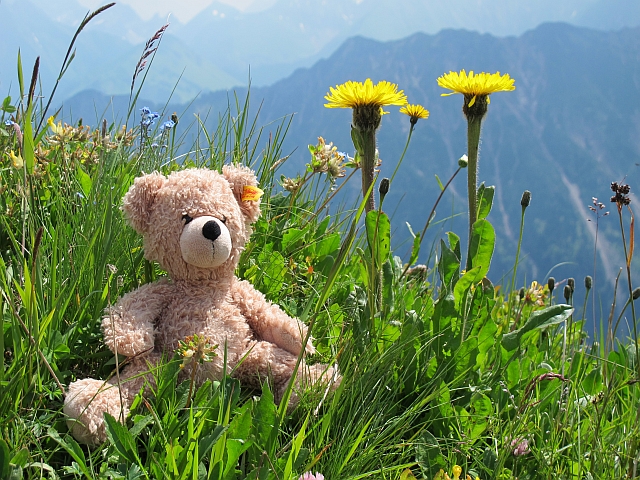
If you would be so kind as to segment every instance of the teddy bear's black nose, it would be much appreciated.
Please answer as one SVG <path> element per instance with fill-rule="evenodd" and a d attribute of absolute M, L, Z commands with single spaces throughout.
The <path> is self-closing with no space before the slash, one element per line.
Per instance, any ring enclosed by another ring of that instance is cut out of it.
<path fill-rule="evenodd" d="M 202 233 L 204 237 L 214 242 L 220 235 L 221 231 L 220 227 L 217 222 L 213 220 L 209 220 L 203 225 L 202 229 Z"/>

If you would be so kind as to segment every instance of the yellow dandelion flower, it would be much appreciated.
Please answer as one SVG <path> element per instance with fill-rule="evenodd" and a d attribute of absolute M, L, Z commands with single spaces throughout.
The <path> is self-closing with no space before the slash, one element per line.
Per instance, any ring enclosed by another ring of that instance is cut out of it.
<path fill-rule="evenodd" d="M 408 102 L 403 90 L 398 91 L 398 85 L 385 81 L 380 81 L 375 86 L 369 77 L 364 83 L 351 81 L 330 88 L 330 92 L 324 97 L 327 102 L 324 107 L 331 108 L 351 108 L 353 115 L 351 134 L 352 139 L 362 165 L 362 188 L 363 194 L 366 198 L 365 208 L 366 212 L 372 211 L 375 207 L 373 192 L 370 187 L 374 181 L 376 158 L 376 131 L 381 123 L 382 116 L 388 113 L 383 110 L 383 106 L 394 105 L 403 106 Z"/>
<path fill-rule="evenodd" d="M 419 119 L 425 119 L 429 117 L 430 112 L 422 106 L 418 104 L 414 105 L 412 104 L 408 104 L 399 109 L 400 113 L 407 114 L 410 118 L 411 125 L 415 125 Z"/>
<path fill-rule="evenodd" d="M 515 90 L 514 81 L 509 74 L 502 75 L 498 72 L 491 74 L 483 72 L 476 75 L 472 70 L 468 73 L 463 69 L 459 73 L 451 71 L 447 74 L 443 75 L 437 79 L 438 85 L 444 88 L 452 90 L 452 92 L 442 94 L 442 96 L 446 96 L 458 93 L 465 94 L 465 99 L 469 98 L 468 106 L 471 107 L 475 103 L 477 95 L 487 97 L 492 93 L 500 91 L 511 91 Z M 489 103 L 489 97 L 486 102 Z"/>
<path fill-rule="evenodd" d="M 406 96 L 402 90 L 398 91 L 398 85 L 385 81 L 381 81 L 374 85 L 370 78 L 363 82 L 348 81 L 335 87 L 330 87 L 330 92 L 324 97 L 328 102 L 324 107 L 331 108 L 354 108 L 368 105 L 379 107 L 390 105 L 403 105 L 407 103 Z"/>

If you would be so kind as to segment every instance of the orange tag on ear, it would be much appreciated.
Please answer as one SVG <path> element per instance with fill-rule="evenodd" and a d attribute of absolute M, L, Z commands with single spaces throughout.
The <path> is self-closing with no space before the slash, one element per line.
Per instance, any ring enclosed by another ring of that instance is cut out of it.
<path fill-rule="evenodd" d="M 242 195 L 241 199 L 244 203 L 244 201 L 258 201 L 264 193 L 260 188 L 253 186 L 244 186 Z"/>

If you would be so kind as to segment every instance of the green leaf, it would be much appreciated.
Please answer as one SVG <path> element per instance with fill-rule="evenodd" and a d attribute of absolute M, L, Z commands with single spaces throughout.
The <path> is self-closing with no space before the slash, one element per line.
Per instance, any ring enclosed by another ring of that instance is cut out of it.
<path fill-rule="evenodd" d="M 451 232 L 447 232 L 447 236 L 449 243 L 449 247 L 454 253 L 457 257 L 458 259 L 462 259 L 461 258 L 460 237 L 456 234 L 455 233 L 450 231 Z"/>
<path fill-rule="evenodd" d="M 471 411 L 473 415 L 470 418 L 469 424 L 470 428 L 469 435 L 471 439 L 477 439 L 484 433 L 488 425 L 488 420 L 493 413 L 493 407 L 490 398 L 484 394 L 476 392 L 473 395 L 471 399 Z"/>
<path fill-rule="evenodd" d="M 16 466 L 23 467 L 25 467 L 27 463 L 29 456 L 29 450 L 25 447 L 23 447 L 18 453 L 14 455 L 15 456 L 11 459 L 11 463 Z M 1 466 L 0 469 L 1 471 Z"/>
<path fill-rule="evenodd" d="M 7 96 L 3 101 L 1 109 L 5 112 L 8 113 L 14 113 L 16 110 L 15 106 L 11 105 L 11 96 Z"/>
<path fill-rule="evenodd" d="M 288 228 L 284 233 L 282 239 L 282 245 L 283 249 L 292 248 L 296 246 L 295 244 L 303 238 L 306 232 L 305 230 L 294 228 Z"/>
<path fill-rule="evenodd" d="M 339 250 L 340 246 L 341 238 L 339 234 L 335 233 L 324 236 L 316 245 L 315 250 L 316 257 L 320 258 L 333 253 Z"/>
<path fill-rule="evenodd" d="M 356 450 L 362 442 L 365 435 L 368 430 L 371 423 L 375 417 L 371 417 L 367 423 L 362 427 L 358 436 L 352 444 L 350 449 L 346 456 L 344 457 L 343 461 L 336 474 L 337 477 L 342 471 L 354 454 Z"/>
<path fill-rule="evenodd" d="M 478 336 L 478 353 L 476 359 L 476 370 L 484 371 L 488 368 L 487 361 L 489 351 L 493 348 L 496 343 L 497 324 L 491 319 L 485 323 L 480 330 Z"/>
<path fill-rule="evenodd" d="M 476 220 L 473 226 L 470 244 L 470 248 L 471 264 L 472 268 L 481 267 L 477 272 L 475 280 L 477 283 L 488 274 L 495 244 L 495 232 L 491 224 L 486 219 Z"/>
<path fill-rule="evenodd" d="M 439 335 L 443 333 L 446 335 L 446 331 L 450 329 L 451 325 L 453 319 L 458 317 L 458 314 L 455 308 L 455 300 L 453 294 L 447 294 L 438 299 L 434 307 L 434 313 L 432 318 L 434 330 L 433 335 Z M 436 340 L 436 344 L 438 349 L 442 344 L 446 343 L 446 339 L 440 336 Z M 439 348 L 436 353 L 440 354 L 442 353 Z"/>
<path fill-rule="evenodd" d="M 548 307 L 542 310 L 534 312 L 520 329 L 513 331 L 502 336 L 502 346 L 508 351 L 513 351 L 520 345 L 522 337 L 526 334 L 536 329 L 543 329 L 560 323 L 564 321 L 573 313 L 574 309 L 569 305 L 560 304 Z"/>
<path fill-rule="evenodd" d="M 498 458 L 495 452 L 491 448 L 487 447 L 484 451 L 482 458 L 482 462 L 490 471 L 494 471 L 496 467 L 498 462 Z"/>
<path fill-rule="evenodd" d="M 26 169 L 29 174 L 33 173 L 35 162 L 33 130 L 31 120 L 33 108 L 33 103 L 30 103 L 24 118 L 23 147 L 22 155 Z"/>
<path fill-rule="evenodd" d="M 213 430 L 211 434 L 203 437 L 199 443 L 199 454 L 201 457 L 205 457 L 221 437 L 223 433 L 227 430 L 227 427 L 223 425 L 216 425 Z"/>
<path fill-rule="evenodd" d="M 372 210 L 366 214 L 365 223 L 368 243 L 377 269 L 380 269 L 383 263 L 389 258 L 390 248 L 390 232 L 391 230 L 389 217 L 384 212 L 380 212 L 376 210 Z"/>
<path fill-rule="evenodd" d="M 278 445 L 278 436 L 279 430 L 278 425 L 277 408 L 274 401 L 274 397 L 267 382 L 264 382 L 262 389 L 262 395 L 256 403 L 254 409 L 252 427 L 252 435 L 256 440 L 256 450 L 261 454 L 264 450 L 270 458 L 274 456 Z"/>
<path fill-rule="evenodd" d="M 114 447 L 119 454 L 130 463 L 135 463 L 137 454 L 134 438 L 126 427 L 120 423 L 111 415 L 105 412 L 104 417 L 106 425 L 106 430 L 107 436 Z"/>
<path fill-rule="evenodd" d="M 444 186 L 440 179 L 438 175 L 436 173 L 435 177 L 437 182 L 440 189 L 440 191 L 442 191 L 444 190 Z"/>
<path fill-rule="evenodd" d="M 150 424 L 154 422 L 154 417 L 151 415 L 144 416 L 136 416 L 133 427 L 130 430 L 131 435 L 134 437 L 140 434 L 145 427 Z"/>
<path fill-rule="evenodd" d="M 317 312 L 323 307 L 329 296 L 340 272 L 344 267 L 347 255 L 350 251 L 356 237 L 357 225 L 365 208 L 366 203 L 369 192 L 368 191 L 361 201 L 358 209 L 353 219 L 349 230 L 341 245 L 337 258 L 326 280 L 325 285 L 315 305 L 314 311 Z M 308 312 L 305 311 L 300 319 L 303 321 L 305 320 Z M 373 186 L 373 184 L 370 188 L 370 192 Z"/>
<path fill-rule="evenodd" d="M 75 57 L 76 53 L 76 49 L 75 48 L 60 73 L 57 81 L 61 80 L 64 75 Z"/>
<path fill-rule="evenodd" d="M 416 443 L 416 460 L 424 473 L 426 478 L 433 478 L 436 473 L 441 469 L 447 469 L 447 463 L 441 452 L 437 439 L 429 432 L 425 430 L 421 435 Z"/>
<path fill-rule="evenodd" d="M 522 372 L 518 359 L 515 359 L 507 365 L 506 372 L 507 387 L 510 389 L 516 388 L 520 381 Z"/>
<path fill-rule="evenodd" d="M 448 292 L 455 284 L 457 282 L 460 270 L 460 258 L 447 246 L 442 239 L 440 242 L 441 257 L 438 263 L 438 270 L 443 285 Z"/>
<path fill-rule="evenodd" d="M 8 446 L 6 442 L 2 439 L 0 439 L 0 479 L 4 479 L 9 477 L 10 469 L 10 454 Z"/>
<path fill-rule="evenodd" d="M 420 249 L 421 243 L 420 239 L 420 235 L 415 235 L 410 225 L 407 221 L 407 225 L 411 234 L 413 238 L 413 244 L 410 259 L 408 265 L 413 265 L 417 260 L 419 256 Z"/>
<path fill-rule="evenodd" d="M 228 433 L 226 437 L 226 446 L 227 456 L 224 462 L 225 466 L 223 474 L 224 478 L 228 478 L 230 480 L 235 479 L 235 469 L 238 463 L 238 459 L 252 444 L 249 438 L 252 423 L 250 403 L 246 403 L 241 410 L 240 414 L 236 415 L 229 426 Z"/>
<path fill-rule="evenodd" d="M 309 414 L 308 414 L 303 424 L 293 440 L 292 443 L 291 449 L 287 458 L 283 478 L 291 478 L 294 464 L 294 462 L 297 458 L 305 438 L 306 438 L 306 429 L 308 424 L 309 418 Z"/>
<path fill-rule="evenodd" d="M 456 311 L 460 313 L 460 308 L 463 303 L 463 300 L 466 296 L 466 294 L 471 286 L 479 282 L 478 276 L 481 271 L 481 267 L 475 267 L 465 273 L 458 281 L 455 285 L 454 290 L 455 305 Z"/>
<path fill-rule="evenodd" d="M 18 80 L 19 84 L 20 98 L 24 98 L 24 81 L 22 64 L 21 57 L 21 53 L 20 49 L 18 49 L 17 58 L 17 70 Z"/>
<path fill-rule="evenodd" d="M 273 294 L 278 292 L 284 287 L 284 278 L 286 270 L 284 258 L 279 252 L 268 249 L 263 249 L 259 255 L 258 260 L 258 265 L 265 265 L 260 278 L 264 287 L 263 293 L 268 294 Z"/>
<path fill-rule="evenodd" d="M 363 142 L 362 137 L 360 131 L 355 128 L 352 125 L 351 131 L 351 135 L 352 141 L 356 151 L 358 154 L 362 154 L 363 150 Z"/>
<path fill-rule="evenodd" d="M 477 198 L 477 219 L 485 219 L 489 214 L 491 210 L 495 192 L 495 187 L 493 186 L 485 187 L 484 182 L 478 187 Z"/>
<path fill-rule="evenodd" d="M 386 309 L 390 311 L 394 304 L 394 291 L 393 286 L 394 280 L 393 269 L 390 261 L 388 260 L 382 264 L 382 297 L 383 303 Z"/>
<path fill-rule="evenodd" d="M 87 468 L 84 452 L 77 442 L 72 438 L 63 439 L 57 431 L 52 427 L 50 427 L 47 432 L 48 436 L 55 441 L 66 450 L 69 455 L 74 459 L 82 473 L 89 479 L 93 479 L 94 477 L 88 466 Z"/>
<path fill-rule="evenodd" d="M 78 165 L 76 172 L 76 178 L 82 190 L 82 192 L 85 198 L 88 198 L 91 192 L 93 182 L 90 176 L 82 169 L 81 165 Z"/>

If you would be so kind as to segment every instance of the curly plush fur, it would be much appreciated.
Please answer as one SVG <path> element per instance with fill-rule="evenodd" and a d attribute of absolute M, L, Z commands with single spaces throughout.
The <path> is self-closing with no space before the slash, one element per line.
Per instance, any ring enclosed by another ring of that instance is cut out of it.
<path fill-rule="evenodd" d="M 149 373 L 166 353 L 171 354 L 186 336 L 197 334 L 215 345 L 224 346 L 227 352 L 227 368 L 246 385 L 258 387 L 268 378 L 280 398 L 292 376 L 300 351 L 315 352 L 311 342 L 303 346 L 308 327 L 269 302 L 248 282 L 237 279 L 234 273 L 241 253 L 251 233 L 251 225 L 260 215 L 259 200 L 242 200 L 245 187 L 256 187 L 257 180 L 253 172 L 246 167 L 224 166 L 222 173 L 205 169 L 189 169 L 172 173 L 167 177 L 154 173 L 137 178 L 123 200 L 123 209 L 131 226 L 143 236 L 145 256 L 149 261 L 157 261 L 170 277 L 141 287 L 123 296 L 116 305 L 108 309 L 102 323 L 105 342 L 113 352 L 128 357 L 127 365 L 119 375 L 106 382 L 90 379 L 79 380 L 69 386 L 64 406 L 71 432 L 78 441 L 96 445 L 106 439 L 104 416 L 105 411 L 119 420 L 126 418 L 132 400 L 146 385 L 153 384 L 153 375 Z M 302 360 L 295 381 L 297 387 L 317 381 L 339 383 L 340 377 L 333 367 L 322 365 L 309 366 Z M 198 367 L 198 380 L 219 379 L 223 376 L 223 354 Z"/>

